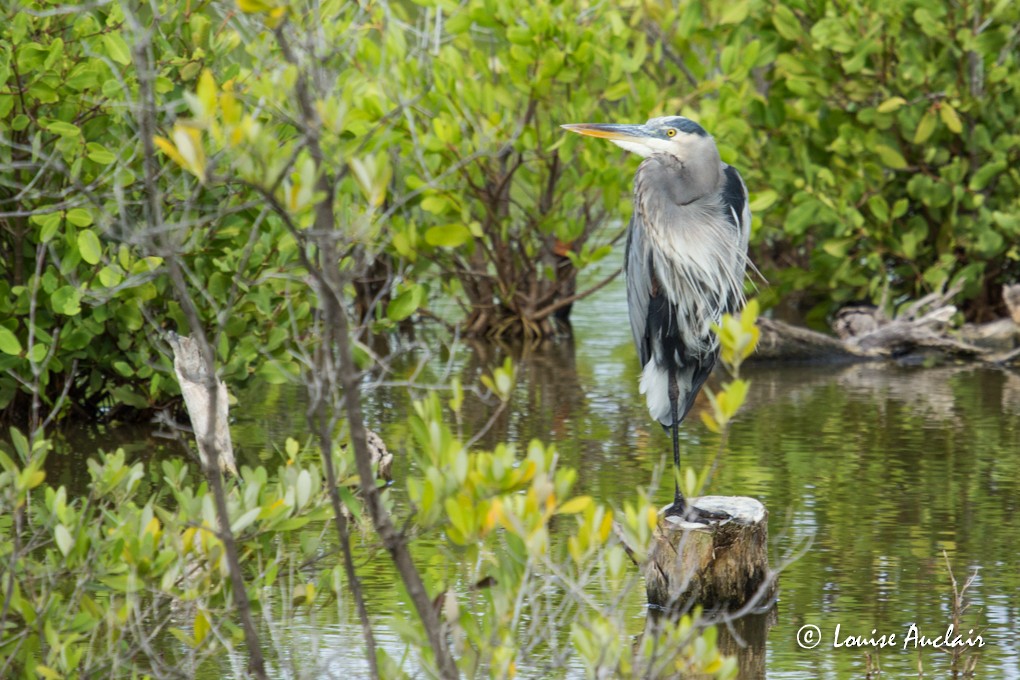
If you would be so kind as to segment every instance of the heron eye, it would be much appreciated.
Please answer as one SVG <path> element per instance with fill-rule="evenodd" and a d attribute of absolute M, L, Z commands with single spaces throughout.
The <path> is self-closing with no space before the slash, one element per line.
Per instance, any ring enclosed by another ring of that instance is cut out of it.
<path fill-rule="evenodd" d="M 676 129 L 670 128 L 668 129 L 667 129 L 666 133 L 668 137 L 674 137 L 677 133 Z"/>

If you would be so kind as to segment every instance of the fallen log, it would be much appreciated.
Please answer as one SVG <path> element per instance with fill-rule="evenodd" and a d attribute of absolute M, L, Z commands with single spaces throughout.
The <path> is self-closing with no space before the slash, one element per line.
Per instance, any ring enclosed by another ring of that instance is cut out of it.
<path fill-rule="evenodd" d="M 999 365 L 1009 364 L 1020 360 L 1020 285 L 1004 287 L 1003 295 L 1011 316 L 986 324 L 967 324 L 955 330 L 950 324 L 957 310 L 949 301 L 958 292 L 956 288 L 931 294 L 904 306 L 890 319 L 880 307 L 865 305 L 848 306 L 837 313 L 832 324 L 835 336 L 765 318 L 759 319 L 760 339 L 754 360 L 847 362 L 887 358 L 903 359 L 913 357 L 974 360 Z"/>
<path fill-rule="evenodd" d="M 752 361 L 857 361 L 862 358 L 846 346 L 837 338 L 805 328 L 794 326 L 778 320 L 761 317 L 758 321 L 760 336 L 756 352 L 748 359 Z"/>

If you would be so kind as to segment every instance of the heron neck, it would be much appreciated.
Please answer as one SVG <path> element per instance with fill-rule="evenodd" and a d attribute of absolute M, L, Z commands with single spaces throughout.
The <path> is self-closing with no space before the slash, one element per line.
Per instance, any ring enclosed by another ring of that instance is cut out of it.
<path fill-rule="evenodd" d="M 719 156 L 714 144 L 705 152 L 682 159 L 665 154 L 658 154 L 645 160 L 639 168 L 636 179 L 636 192 L 648 196 L 657 196 L 676 205 L 687 205 L 718 192 L 722 176 Z"/>

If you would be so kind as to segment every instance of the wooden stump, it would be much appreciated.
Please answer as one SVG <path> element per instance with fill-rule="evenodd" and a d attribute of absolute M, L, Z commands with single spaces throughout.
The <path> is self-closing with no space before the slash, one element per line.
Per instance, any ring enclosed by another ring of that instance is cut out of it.
<path fill-rule="evenodd" d="M 708 610 L 733 610 L 743 607 L 758 598 L 756 606 L 766 605 L 774 595 L 775 584 L 768 567 L 767 538 L 767 510 L 758 500 L 745 497 L 708 496 L 691 499 L 691 503 L 704 511 L 728 513 L 733 519 L 705 524 L 686 522 L 674 517 L 664 517 L 660 521 L 653 546 L 643 568 L 649 604 L 673 610 L 697 604 Z"/>

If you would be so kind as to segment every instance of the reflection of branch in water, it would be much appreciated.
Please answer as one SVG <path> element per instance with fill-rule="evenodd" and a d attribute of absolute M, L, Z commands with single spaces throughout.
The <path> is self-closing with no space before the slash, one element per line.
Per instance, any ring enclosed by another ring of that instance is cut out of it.
<path fill-rule="evenodd" d="M 1004 371 L 1005 380 L 1002 390 L 1002 409 L 1003 413 L 1020 414 L 1020 375 L 1013 371 Z"/>
<path fill-rule="evenodd" d="M 943 423 L 959 424 L 955 407 L 956 397 L 950 386 L 952 378 L 967 370 L 960 367 L 948 367 L 913 370 L 892 369 L 888 365 L 876 364 L 861 364 L 848 367 L 835 376 L 835 381 L 850 394 L 874 400 L 882 406 L 889 401 L 901 403 L 918 416 Z"/>
<path fill-rule="evenodd" d="M 953 385 L 961 379 L 978 381 L 989 390 L 997 381 L 982 378 L 992 375 L 991 369 L 971 365 L 910 369 L 892 366 L 881 361 L 838 367 L 752 367 L 748 370 L 751 387 L 746 406 L 750 412 L 763 405 L 786 401 L 804 403 L 816 398 L 814 392 L 837 384 L 850 400 L 875 403 L 883 408 L 889 401 L 901 404 L 920 417 L 943 424 L 959 424 L 959 407 Z M 1001 400 L 1003 412 L 1020 413 L 1020 377 L 1009 371 L 1002 371 Z"/>

